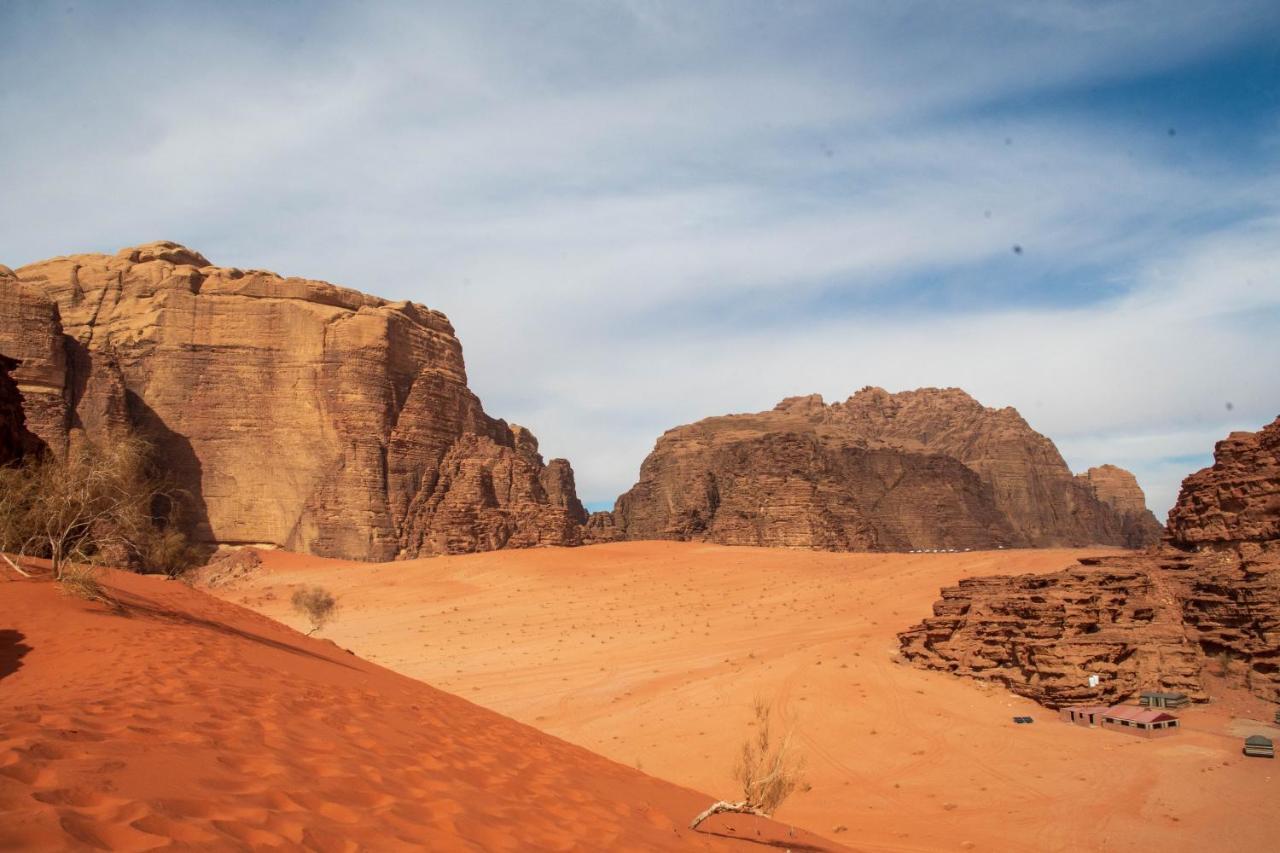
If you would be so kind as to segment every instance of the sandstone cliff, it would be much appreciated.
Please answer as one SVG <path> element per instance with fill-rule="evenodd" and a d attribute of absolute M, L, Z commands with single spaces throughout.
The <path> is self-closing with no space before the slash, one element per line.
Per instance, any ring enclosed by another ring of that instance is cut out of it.
<path fill-rule="evenodd" d="M 197 252 L 166 241 L 123 250 L 116 255 L 76 255 L 37 263 L 0 278 L 0 352 L 23 360 L 16 373 L 31 429 L 59 453 L 75 441 L 108 439 L 118 429 L 144 433 L 191 497 L 195 538 L 206 543 L 274 545 L 325 556 L 375 560 L 516 546 L 576 543 L 586 516 L 577 498 L 571 468 L 563 459 L 544 464 L 531 433 L 486 415 L 467 383 L 460 342 L 445 315 L 412 302 L 391 302 L 326 283 L 213 265 Z"/>
<path fill-rule="evenodd" d="M 844 402 L 826 406 L 818 395 L 786 399 L 769 412 L 711 418 L 665 432 L 643 464 L 638 483 L 618 500 L 610 519 L 592 519 L 589 537 L 701 539 L 727 544 L 769 545 L 844 550 L 895 550 L 1069 545 L 1105 543 L 1138 547 L 1156 542 L 1162 529 L 1143 505 L 1142 493 L 1130 476 L 1133 492 L 1120 495 L 1073 476 L 1051 441 L 1030 428 L 1014 409 L 987 409 L 959 389 L 925 389 L 894 394 L 867 387 Z"/>
<path fill-rule="evenodd" d="M 1275 455 L 1278 421 L 1257 434 L 1237 433 L 1218 445 L 1215 465 L 1185 479 L 1170 525 L 1171 541 L 1194 549 L 1165 548 L 1138 555 L 1082 560 L 1083 565 L 1048 575 L 1003 576 L 969 579 L 943 591 L 932 617 L 899 635 L 903 655 L 917 665 L 996 682 L 1049 706 L 1128 699 L 1142 689 L 1171 688 L 1203 700 L 1205 667 L 1271 701 L 1280 702 L 1280 537 L 1275 529 L 1277 487 L 1280 477 Z M 1088 685 L 1089 675 L 1099 675 L 1098 685 Z"/>
<path fill-rule="evenodd" d="M 1121 527 L 1121 541 L 1133 548 L 1158 543 L 1165 534 L 1165 529 L 1147 507 L 1145 496 L 1133 474 L 1114 465 L 1105 464 L 1090 469 L 1078 477 L 1090 487 L 1099 500 L 1110 505 L 1118 514 Z"/>
<path fill-rule="evenodd" d="M 1215 446 L 1215 464 L 1188 477 L 1169 516 L 1170 542 L 1180 547 L 1221 546 L 1249 542 L 1266 542 L 1280 539 L 1280 418 L 1257 433 L 1235 432 Z"/>

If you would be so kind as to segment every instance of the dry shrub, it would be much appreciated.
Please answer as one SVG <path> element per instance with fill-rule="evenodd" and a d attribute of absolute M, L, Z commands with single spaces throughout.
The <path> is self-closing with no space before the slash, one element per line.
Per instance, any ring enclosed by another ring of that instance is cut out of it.
<path fill-rule="evenodd" d="M 793 746 L 794 733 L 789 729 L 779 738 L 775 739 L 771 724 L 771 709 L 764 700 L 757 698 L 753 705 L 756 733 L 744 743 L 735 770 L 735 779 L 742 785 L 743 801 L 750 810 L 771 815 L 802 782 L 803 759 L 795 753 Z"/>
<path fill-rule="evenodd" d="M 337 600 L 328 590 L 318 586 L 302 587 L 294 591 L 291 600 L 294 610 L 306 616 L 312 625 L 312 629 L 308 634 L 312 634 L 324 627 L 336 614 Z"/>
<path fill-rule="evenodd" d="M 58 578 L 59 589 L 65 594 L 88 601 L 102 603 L 114 608 L 119 606 L 118 602 L 107 592 L 98 579 L 96 568 L 81 564 L 66 565 Z"/>
<path fill-rule="evenodd" d="M 695 829 L 710 816 L 726 812 L 751 814 L 769 817 L 802 782 L 803 758 L 794 751 L 794 733 L 790 728 L 779 738 L 774 735 L 769 704 L 759 697 L 753 703 L 755 734 L 744 742 L 734 771 L 735 778 L 742 786 L 742 800 L 736 802 L 718 801 L 694 818 L 689 829 Z"/>
<path fill-rule="evenodd" d="M 100 445 L 81 444 L 62 457 L 47 455 L 29 460 L 25 464 L 0 469 L 0 549 L 28 556 L 49 557 L 57 579 L 71 562 L 109 564 L 176 575 L 191 565 L 195 556 L 179 526 L 181 491 L 173 488 L 153 457 L 150 446 L 141 439 L 126 436 Z"/>

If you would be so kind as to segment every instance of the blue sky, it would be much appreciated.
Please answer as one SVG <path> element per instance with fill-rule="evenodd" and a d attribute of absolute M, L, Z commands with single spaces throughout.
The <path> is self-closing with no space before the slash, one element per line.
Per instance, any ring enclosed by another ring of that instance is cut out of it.
<path fill-rule="evenodd" d="M 783 396 L 817 391 L 836 401 L 863 387 L 961 386 L 989 406 L 1012 405 L 1058 445 L 1075 471 L 1108 461 L 1134 470 L 1162 517 L 1182 480 L 1231 429 L 1256 429 L 1280 414 L 1280 11 L 1274 2 L 609 3 L 581 1 L 529 3 L 7 3 L 0 5 L 0 110 L 0 261 L 14 267 L 47 256 L 171 238 L 201 250 L 216 263 L 326 279 L 392 298 L 410 298 L 447 312 L 463 340 L 472 385 L 491 413 L 531 427 L 546 453 L 572 459 L 584 500 L 611 505 L 663 429 L 710 415 L 767 408 Z"/>

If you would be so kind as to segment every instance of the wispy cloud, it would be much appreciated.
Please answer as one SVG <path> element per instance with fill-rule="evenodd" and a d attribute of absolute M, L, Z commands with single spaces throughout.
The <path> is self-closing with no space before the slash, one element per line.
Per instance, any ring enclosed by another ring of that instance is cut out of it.
<path fill-rule="evenodd" d="M 629 486 L 655 437 L 671 425 L 726 411 L 763 409 L 784 395 L 815 391 L 840 399 L 862 386 L 961 385 L 989 405 L 1014 405 L 1080 469 L 1107 461 L 1135 469 L 1158 513 L 1170 505 L 1185 464 L 1232 428 L 1257 428 L 1280 410 L 1280 279 L 1280 83 L 1236 76 L 1242 67 L 1279 69 L 1280 13 L 1268 2 L 830 3 L 582 2 L 539 4 L 168 4 L 107 9 L 6 4 L 0 14 L 11 48 L 0 55 L 0 186 L 0 260 L 12 265 L 67 251 L 108 250 L 158 237 L 183 240 L 220 262 L 318 277 L 444 309 L 461 332 L 473 386 L 492 412 L 533 427 L 546 452 L 572 458 L 585 499 L 604 503 Z M 1179 92 L 1224 75 L 1212 98 L 1179 97 Z"/>

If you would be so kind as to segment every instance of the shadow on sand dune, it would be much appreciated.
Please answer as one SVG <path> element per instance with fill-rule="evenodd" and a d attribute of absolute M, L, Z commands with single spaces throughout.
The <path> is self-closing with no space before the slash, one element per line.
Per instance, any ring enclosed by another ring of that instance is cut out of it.
<path fill-rule="evenodd" d="M 0 680 L 17 671 L 22 665 L 21 659 L 31 651 L 31 647 L 23 643 L 25 635 L 18 631 L 10 629 L 0 629 Z"/>
<path fill-rule="evenodd" d="M 738 834 L 731 832 L 724 832 L 708 829 L 698 829 L 696 833 L 730 839 L 762 846 L 785 849 L 795 851 L 811 851 L 815 853 L 828 850 L 831 848 L 800 842 L 796 840 L 770 839 L 754 837 L 744 834 Z"/>
<path fill-rule="evenodd" d="M 113 615 L 127 617 L 139 616 L 155 620 L 207 629 L 224 635 L 241 638 L 264 646 L 330 663 L 354 670 L 358 668 L 336 658 L 312 652 L 303 647 L 236 628 L 223 623 L 207 619 L 179 610 L 166 609 L 140 598 L 117 591 L 114 597 L 116 608 L 110 611 Z M 0 650 L 0 662 L 4 653 Z"/>

